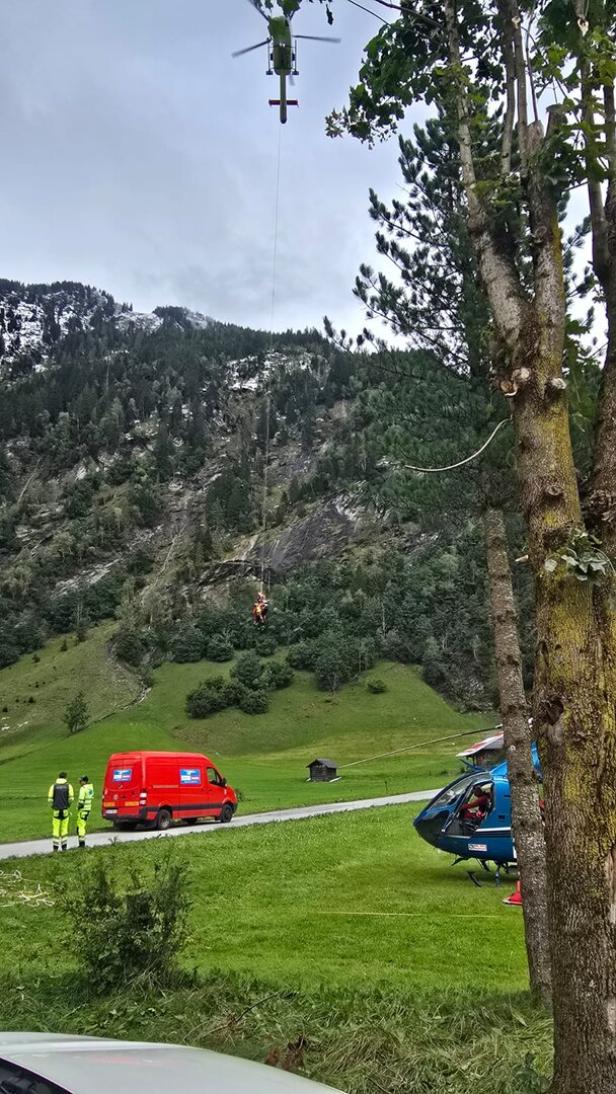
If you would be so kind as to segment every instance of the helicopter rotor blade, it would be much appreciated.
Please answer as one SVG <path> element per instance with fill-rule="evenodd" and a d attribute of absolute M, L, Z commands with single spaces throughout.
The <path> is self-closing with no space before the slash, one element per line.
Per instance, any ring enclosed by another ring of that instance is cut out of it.
<path fill-rule="evenodd" d="M 298 39 L 309 40 L 331 43 L 341 43 L 341 38 L 332 37 L 312 36 L 308 35 L 295 35 L 294 37 Z"/>
<path fill-rule="evenodd" d="M 232 57 L 236 58 L 243 55 L 268 45 L 269 39 L 263 41 L 252 46 L 232 53 Z"/>
<path fill-rule="evenodd" d="M 249 2 L 260 15 L 269 23 L 268 17 L 263 10 L 260 5 L 259 0 L 249 0 Z"/>

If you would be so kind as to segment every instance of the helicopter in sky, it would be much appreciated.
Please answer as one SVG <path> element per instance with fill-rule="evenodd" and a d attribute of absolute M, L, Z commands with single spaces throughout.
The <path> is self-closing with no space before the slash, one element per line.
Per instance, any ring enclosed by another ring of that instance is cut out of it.
<path fill-rule="evenodd" d="M 287 98 L 287 80 L 293 81 L 293 77 L 298 75 L 297 64 L 297 39 L 336 43 L 340 42 L 339 38 L 304 35 L 294 35 L 291 24 L 293 15 L 299 6 L 297 0 L 280 0 L 281 15 L 267 16 L 259 0 L 248 0 L 268 25 L 268 37 L 259 43 L 233 53 L 234 58 L 267 46 L 268 56 L 268 64 L 267 75 L 277 74 L 280 81 L 279 99 L 269 99 L 269 106 L 279 106 L 281 124 L 287 123 L 288 106 L 298 106 L 298 100 Z"/>

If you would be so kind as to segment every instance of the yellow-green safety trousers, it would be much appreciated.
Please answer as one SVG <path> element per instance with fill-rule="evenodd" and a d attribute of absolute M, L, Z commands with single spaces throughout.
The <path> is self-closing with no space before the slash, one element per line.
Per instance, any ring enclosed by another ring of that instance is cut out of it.
<path fill-rule="evenodd" d="M 85 847 L 86 841 L 87 824 L 91 810 L 94 791 L 91 782 L 80 787 L 77 808 L 77 825 L 78 843 L 79 847 Z"/>
<path fill-rule="evenodd" d="M 69 810 L 62 811 L 54 810 L 52 822 L 52 841 L 53 849 L 57 851 L 58 849 L 66 850 L 68 842 L 69 820 Z"/>
<path fill-rule="evenodd" d="M 73 786 L 64 779 L 57 779 L 55 783 L 50 786 L 48 793 L 48 802 L 52 809 L 52 845 L 54 851 L 67 850 L 70 810 L 74 797 Z M 54 793 L 54 787 L 65 785 L 68 790 L 68 808 L 64 810 L 53 809 Z"/>

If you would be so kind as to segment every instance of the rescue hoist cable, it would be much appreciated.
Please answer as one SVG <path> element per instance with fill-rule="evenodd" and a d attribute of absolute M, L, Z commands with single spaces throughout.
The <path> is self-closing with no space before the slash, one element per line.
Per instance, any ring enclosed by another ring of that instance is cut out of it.
<path fill-rule="evenodd" d="M 339 765 L 340 770 L 366 763 L 399 755 L 403 753 L 437 743 L 446 742 L 463 737 L 471 736 L 475 736 L 480 732 L 488 734 L 494 731 L 502 728 L 502 722 L 498 725 L 481 729 L 475 729 L 468 731 L 463 731 L 450 735 L 429 740 L 425 740 L 392 752 L 372 756 L 345 764 Z"/>
<path fill-rule="evenodd" d="M 272 353 L 274 344 L 274 321 L 276 306 L 277 272 L 279 231 L 282 126 L 278 126 L 278 131 L 273 236 L 272 269 L 272 284 L 270 318 L 270 339 L 269 352 Z M 271 395 L 269 379 L 266 374 L 265 433 L 264 462 L 263 476 L 261 566 L 261 592 L 265 593 L 265 540 L 267 525 L 268 471 L 269 471 Z"/>

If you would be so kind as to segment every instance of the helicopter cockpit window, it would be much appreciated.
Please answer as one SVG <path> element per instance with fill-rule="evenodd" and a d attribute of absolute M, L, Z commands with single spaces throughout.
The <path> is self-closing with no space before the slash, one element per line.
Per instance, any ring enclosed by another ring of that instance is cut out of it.
<path fill-rule="evenodd" d="M 459 819 L 462 829 L 471 833 L 479 826 L 490 812 L 493 806 L 493 787 L 491 782 L 481 782 L 472 786 L 465 799 L 459 811 Z"/>
<path fill-rule="evenodd" d="M 476 774 L 470 777 L 465 781 L 458 781 L 445 789 L 439 797 L 432 803 L 433 807 L 440 807 L 449 806 L 463 795 L 473 783 L 476 779 Z"/>

